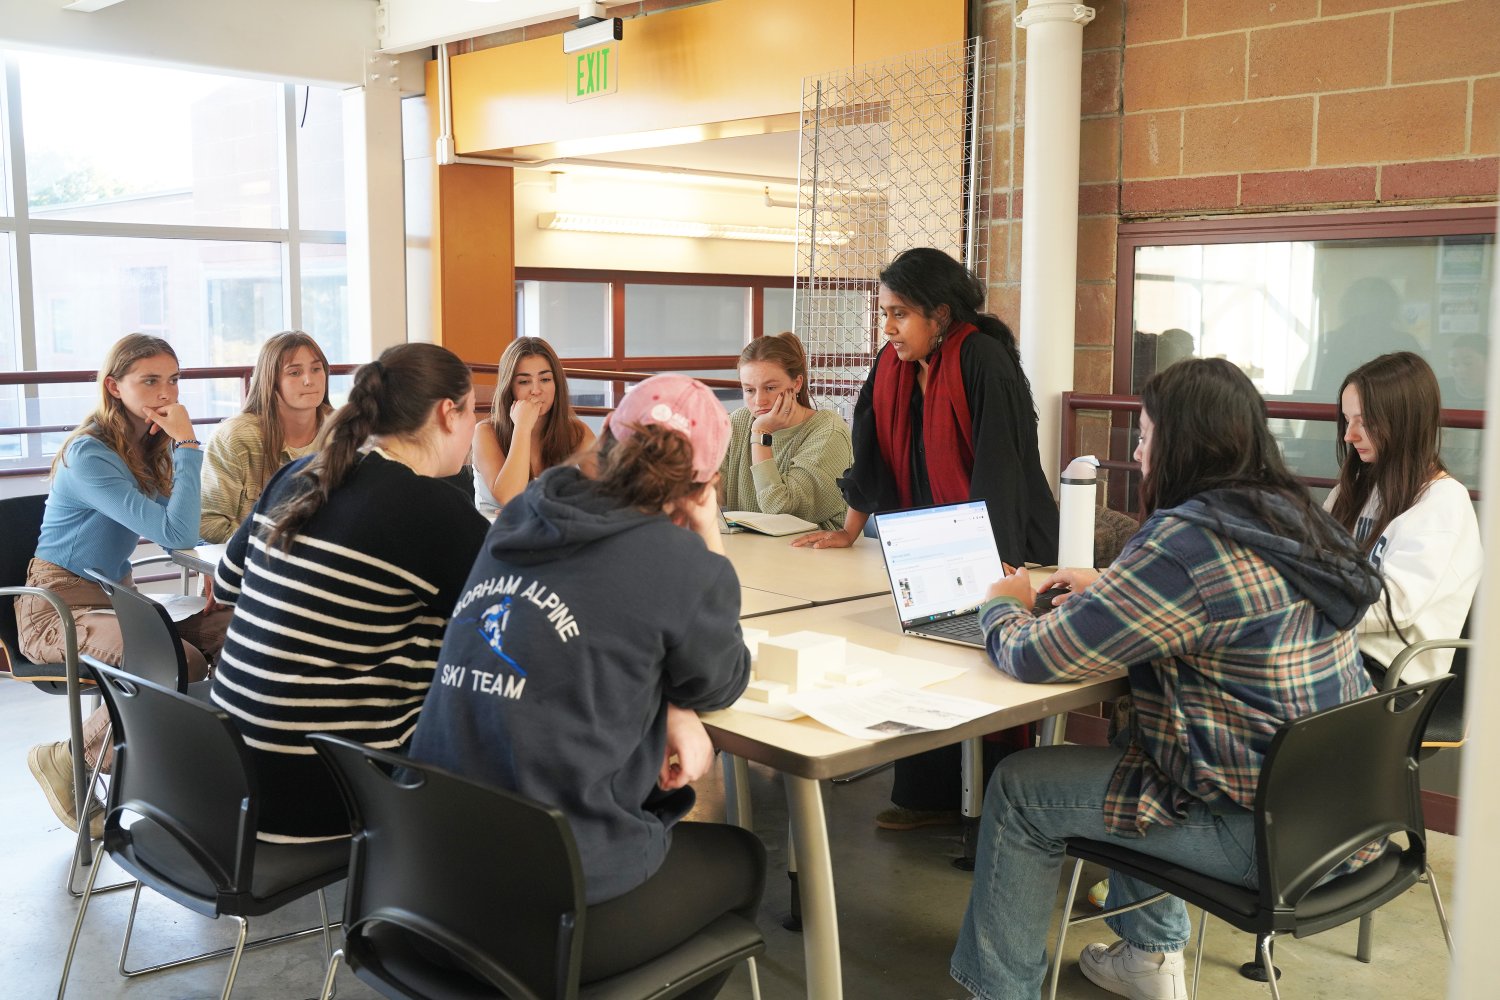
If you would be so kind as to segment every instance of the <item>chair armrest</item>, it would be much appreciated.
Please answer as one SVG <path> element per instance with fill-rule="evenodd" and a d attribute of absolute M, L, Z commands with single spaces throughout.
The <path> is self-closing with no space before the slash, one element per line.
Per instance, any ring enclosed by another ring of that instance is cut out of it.
<path fill-rule="evenodd" d="M 175 563 L 175 561 L 170 553 L 161 553 L 163 554 L 152 555 L 135 558 L 130 560 L 130 564 L 133 569 L 144 566 L 162 563 Z"/>
<path fill-rule="evenodd" d="M 1381 690 L 1386 691 L 1394 690 L 1398 686 L 1401 673 L 1413 658 L 1432 649 L 1450 648 L 1455 650 L 1472 648 L 1472 640 L 1463 638 L 1435 639 L 1419 641 L 1408 645 L 1396 656 L 1388 666 Z"/>

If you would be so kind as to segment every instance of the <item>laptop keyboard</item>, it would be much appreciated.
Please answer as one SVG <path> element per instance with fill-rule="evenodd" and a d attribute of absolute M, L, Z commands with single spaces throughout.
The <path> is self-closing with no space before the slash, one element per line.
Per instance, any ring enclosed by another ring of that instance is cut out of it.
<path fill-rule="evenodd" d="M 917 629 L 924 633 L 940 635 L 945 637 L 969 641 L 982 646 L 984 642 L 984 634 L 976 615 L 963 615 L 955 617 L 924 623 Z"/>

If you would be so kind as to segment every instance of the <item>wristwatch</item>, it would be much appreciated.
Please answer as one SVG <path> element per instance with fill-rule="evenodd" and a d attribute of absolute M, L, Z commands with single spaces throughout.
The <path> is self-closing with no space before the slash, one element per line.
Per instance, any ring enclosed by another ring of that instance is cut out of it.
<path fill-rule="evenodd" d="M 765 447 L 771 447 L 773 439 L 772 434 L 768 433 L 763 433 L 758 435 L 754 436 L 754 443 L 757 443 Z"/>

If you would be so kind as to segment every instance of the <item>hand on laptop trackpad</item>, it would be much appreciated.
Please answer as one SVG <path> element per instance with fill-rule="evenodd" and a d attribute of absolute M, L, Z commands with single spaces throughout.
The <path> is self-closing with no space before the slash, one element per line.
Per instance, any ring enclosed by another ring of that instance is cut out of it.
<path fill-rule="evenodd" d="M 1059 597 L 1071 594 L 1070 589 L 1063 587 L 1054 587 L 1038 593 L 1033 609 L 1034 614 L 1043 614 L 1053 609 Z"/>

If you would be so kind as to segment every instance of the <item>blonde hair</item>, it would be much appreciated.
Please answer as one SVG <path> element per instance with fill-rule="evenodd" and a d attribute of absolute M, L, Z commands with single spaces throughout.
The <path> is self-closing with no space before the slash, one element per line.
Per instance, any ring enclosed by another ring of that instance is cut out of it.
<path fill-rule="evenodd" d="M 797 402 L 804 407 L 812 408 L 807 375 L 807 361 L 804 346 L 794 333 L 786 331 L 773 335 L 752 339 L 739 356 L 738 366 L 753 362 L 768 362 L 776 365 L 786 372 L 790 379 L 802 378 L 802 384 L 797 394 Z"/>
<path fill-rule="evenodd" d="M 574 415 L 564 372 L 559 357 L 547 342 L 538 337 L 518 337 L 503 352 L 499 361 L 498 380 L 492 400 L 492 411 L 488 420 L 500 446 L 507 454 L 511 451 L 514 431 L 510 410 L 516 398 L 513 385 L 519 362 L 528 357 L 542 357 L 547 361 L 554 381 L 554 401 L 542 424 L 541 443 L 542 467 L 547 468 L 564 463 L 582 444 L 584 433 L 583 425 Z"/>
<path fill-rule="evenodd" d="M 144 493 L 150 496 L 169 496 L 172 488 L 171 440 L 166 433 L 148 434 L 143 440 L 137 437 L 130 416 L 121 400 L 109 392 L 105 379 L 122 380 L 138 362 L 165 354 L 180 365 L 176 353 L 167 341 L 147 334 L 135 333 L 121 338 L 111 348 L 100 367 L 97 378 L 99 398 L 94 410 L 64 441 L 57 451 L 51 470 L 53 477 L 66 463 L 66 454 L 77 438 L 85 435 L 95 437 L 120 456 Z"/>
<path fill-rule="evenodd" d="M 298 349 L 305 347 L 312 351 L 325 372 L 325 390 L 317 412 L 317 421 L 319 428 L 333 411 L 328 394 L 328 362 L 323 350 L 311 336 L 302 331 L 285 331 L 269 337 L 261 347 L 242 412 L 256 416 L 267 460 L 263 468 L 267 478 L 276 470 L 285 442 L 280 416 L 279 378 L 281 369 Z"/>

